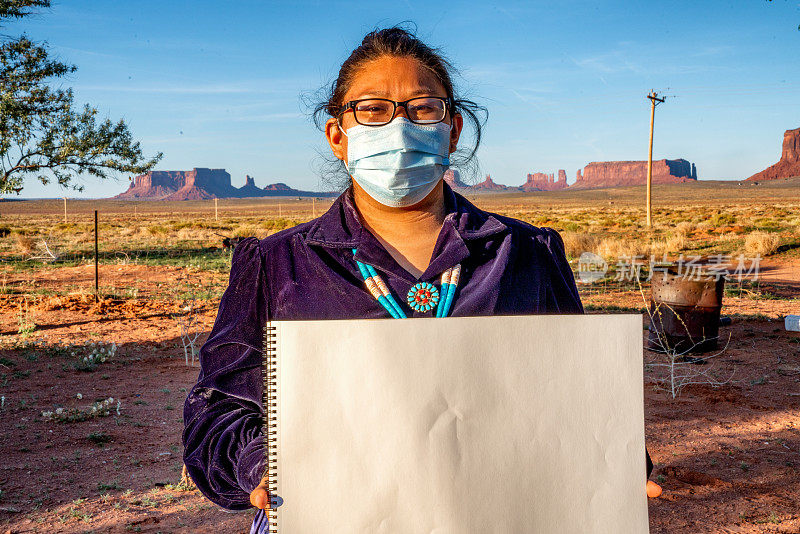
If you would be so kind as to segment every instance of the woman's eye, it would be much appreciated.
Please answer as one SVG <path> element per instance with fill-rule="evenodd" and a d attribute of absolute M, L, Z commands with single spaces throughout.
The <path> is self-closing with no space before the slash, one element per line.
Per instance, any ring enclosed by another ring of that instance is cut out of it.
<path fill-rule="evenodd" d="M 379 114 L 389 112 L 387 111 L 391 108 L 382 103 L 375 103 L 365 102 L 367 103 L 362 103 L 356 106 L 356 111 L 360 113 Z"/>

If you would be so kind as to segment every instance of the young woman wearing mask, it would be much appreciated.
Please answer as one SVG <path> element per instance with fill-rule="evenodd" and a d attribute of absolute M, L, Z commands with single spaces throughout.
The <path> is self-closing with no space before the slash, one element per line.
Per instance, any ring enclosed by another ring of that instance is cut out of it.
<path fill-rule="evenodd" d="M 241 510 L 254 506 L 259 509 L 250 532 L 269 532 L 264 508 L 270 505 L 264 471 L 262 388 L 262 328 L 267 320 L 431 317 L 561 313 L 584 313 L 558 231 L 480 210 L 450 188 L 442 176 L 450 164 L 470 161 L 480 141 L 482 108 L 455 95 L 449 62 L 402 27 L 370 32 L 344 62 L 325 102 L 318 106 L 316 116 L 329 115 L 323 126 L 331 150 L 348 174 L 348 186 L 323 216 L 260 240 L 248 237 L 237 246 L 233 255 L 229 286 L 222 297 L 215 325 L 200 352 L 201 372 L 185 403 L 184 460 L 191 477 L 208 498 L 226 509 Z M 457 150 L 465 118 L 476 133 L 474 146 L 465 151 Z M 653 470 L 648 454 L 647 476 Z"/>

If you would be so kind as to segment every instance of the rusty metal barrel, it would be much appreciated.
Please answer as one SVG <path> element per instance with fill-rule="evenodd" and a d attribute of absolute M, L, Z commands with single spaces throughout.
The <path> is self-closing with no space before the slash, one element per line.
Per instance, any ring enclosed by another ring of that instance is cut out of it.
<path fill-rule="evenodd" d="M 654 273 L 651 279 L 651 290 L 650 311 L 652 318 L 647 346 L 653 350 L 698 353 L 707 352 L 718 347 L 718 339 L 720 316 L 725 280 L 724 276 L 700 271 L 689 274 L 679 273 L 671 267 L 663 272 Z"/>

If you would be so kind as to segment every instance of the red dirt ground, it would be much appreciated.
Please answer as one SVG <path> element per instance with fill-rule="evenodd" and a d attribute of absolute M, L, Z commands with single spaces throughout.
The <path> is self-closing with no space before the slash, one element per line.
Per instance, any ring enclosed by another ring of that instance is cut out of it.
<path fill-rule="evenodd" d="M 6 397 L 0 411 L 2 463 L 0 470 L 0 532 L 248 532 L 254 511 L 232 514 L 221 510 L 195 490 L 179 490 L 173 486 L 180 478 L 183 399 L 197 377 L 198 367 L 186 367 L 174 313 L 180 313 L 181 302 L 144 300 L 106 301 L 97 306 L 89 296 L 43 297 L 32 307 L 37 327 L 28 340 L 42 340 L 42 348 L 12 348 L 18 339 L 18 296 L 0 294 L 0 391 Z M 651 378 L 645 385 L 646 439 L 655 467 L 652 477 L 665 488 L 661 497 L 649 501 L 651 533 L 800 533 L 800 335 L 784 331 L 781 314 L 798 311 L 798 301 L 726 298 L 723 314 L 737 314 L 731 326 L 720 329 L 724 337 L 731 336 L 727 349 L 708 364 L 733 379 L 723 387 L 688 386 L 675 401 L 656 389 Z M 54 344 L 81 343 L 92 341 L 117 342 L 117 356 L 88 373 L 73 369 L 78 358 L 43 348 Z M 109 396 L 121 401 L 120 414 L 71 423 L 48 422 L 40 414 L 57 406 L 82 407 Z M 640 295 L 609 293 L 584 297 L 585 304 L 637 307 L 641 302 Z M 167 282 L 188 274 L 174 267 L 146 267 L 147 285 Z M 110 268 L 104 278 L 119 276 L 118 284 L 144 274 L 135 266 L 124 266 L 114 275 Z M 216 316 L 216 303 L 207 303 L 200 311 L 202 328 L 207 334 Z M 37 280 L 37 286 L 72 279 L 80 273 L 55 271 Z M 106 433 L 109 441 L 97 445 L 89 439 L 90 433 Z M 652 361 L 657 355 L 647 352 L 646 359 Z"/>

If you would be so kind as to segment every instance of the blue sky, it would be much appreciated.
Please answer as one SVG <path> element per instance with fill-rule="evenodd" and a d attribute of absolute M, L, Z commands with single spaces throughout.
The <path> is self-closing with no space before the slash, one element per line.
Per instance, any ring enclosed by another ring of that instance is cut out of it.
<path fill-rule="evenodd" d="M 566 170 L 571 184 L 577 170 L 592 161 L 646 159 L 650 103 L 644 96 L 653 88 L 670 96 L 657 110 L 654 158 L 684 158 L 696 163 L 700 179 L 742 179 L 779 160 L 783 130 L 800 127 L 800 2 L 793 0 L 673 2 L 504 2 L 496 7 L 487 2 L 285 2 L 148 1 L 55 1 L 52 9 L 34 18 L 7 24 L 4 33 L 46 40 L 61 58 L 79 67 L 64 83 L 74 88 L 77 103 L 95 104 L 103 117 L 126 120 L 147 154 L 165 153 L 157 169 L 178 170 L 205 167 L 228 169 L 235 187 L 243 185 L 245 173 L 254 177 L 258 186 L 280 181 L 301 189 L 330 190 L 318 175 L 319 152 L 328 150 L 322 133 L 312 126 L 300 96 L 330 82 L 349 53 L 369 30 L 413 19 L 424 42 L 441 48 L 459 70 L 462 93 L 489 108 L 489 119 L 479 153 L 480 179 L 489 172 L 496 182 L 519 186 L 528 172 Z M 67 195 L 93 198 L 115 195 L 127 188 L 127 179 L 101 181 L 84 177 L 85 191 Z M 58 185 L 43 186 L 33 178 L 26 179 L 22 197 L 63 196 Z"/>

